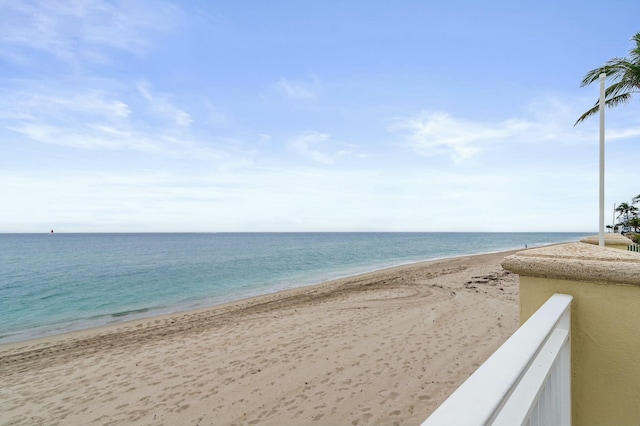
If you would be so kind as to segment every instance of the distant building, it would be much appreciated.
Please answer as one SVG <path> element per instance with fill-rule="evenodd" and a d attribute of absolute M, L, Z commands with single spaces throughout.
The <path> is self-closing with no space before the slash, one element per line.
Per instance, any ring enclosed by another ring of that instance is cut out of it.
<path fill-rule="evenodd" d="M 614 230 L 616 226 L 617 228 L 617 232 L 621 233 L 625 233 L 632 232 L 635 230 L 631 227 L 625 225 L 632 219 L 638 217 L 638 214 L 636 213 L 631 214 L 627 213 L 623 213 L 618 217 L 618 221 L 614 226 Z"/>

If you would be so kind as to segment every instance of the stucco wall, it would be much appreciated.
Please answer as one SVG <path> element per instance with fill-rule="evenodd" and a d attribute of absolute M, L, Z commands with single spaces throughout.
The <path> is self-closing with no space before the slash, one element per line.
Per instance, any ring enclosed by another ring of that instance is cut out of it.
<path fill-rule="evenodd" d="M 574 298 L 572 305 L 572 401 L 573 425 L 623 425 L 640 424 L 640 254 L 578 243 L 521 252 L 506 259 L 503 263 L 504 268 L 520 275 L 520 323 L 524 322 L 554 293 L 571 294 Z"/>
<path fill-rule="evenodd" d="M 627 250 L 629 245 L 634 241 L 620 234 L 614 233 L 608 233 L 604 235 L 604 242 L 606 247 L 618 249 L 623 250 Z M 599 236 L 599 235 L 586 237 L 580 240 L 580 242 L 595 245 L 599 245 Z"/>

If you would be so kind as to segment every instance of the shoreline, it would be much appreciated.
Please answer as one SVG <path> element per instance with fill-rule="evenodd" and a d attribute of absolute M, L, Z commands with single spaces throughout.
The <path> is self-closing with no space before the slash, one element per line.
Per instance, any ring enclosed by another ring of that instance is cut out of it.
<path fill-rule="evenodd" d="M 303 291 L 314 287 L 335 284 L 347 280 L 355 279 L 388 271 L 397 270 L 401 272 L 402 268 L 417 266 L 425 266 L 433 263 L 453 260 L 464 258 L 505 253 L 505 257 L 509 254 L 521 251 L 526 249 L 511 249 L 494 251 L 458 256 L 449 256 L 423 260 L 411 261 L 390 266 L 385 266 L 334 278 L 330 278 L 322 281 L 290 287 L 285 286 L 281 288 L 283 284 L 278 284 L 271 287 L 265 287 L 266 293 L 245 295 L 209 305 L 207 304 L 197 307 L 182 309 L 177 306 L 177 310 L 167 307 L 159 307 L 143 308 L 150 313 L 159 312 L 158 314 L 144 315 L 128 319 L 114 320 L 110 323 L 86 327 L 71 328 L 65 331 L 44 334 L 25 339 L 0 343 L 0 354 L 6 346 L 38 341 L 59 340 L 68 337 L 75 338 L 86 334 L 90 335 L 102 331 L 108 332 L 128 325 L 135 325 L 158 319 L 162 320 L 172 317 L 198 313 L 220 308 L 231 307 L 236 304 L 250 301 L 264 297 L 281 295 L 285 297 L 287 293 L 299 290 Z M 118 314 L 106 314 L 105 317 L 117 318 Z M 166 309 L 170 310 L 167 312 L 161 312 Z M 79 320 L 78 324 L 83 323 Z"/>
<path fill-rule="evenodd" d="M 187 424 L 201 418 L 201 424 L 301 424 L 346 423 L 359 424 L 420 423 L 518 327 L 517 276 L 505 273 L 500 266 L 501 259 L 519 250 L 417 262 L 203 308 L 0 345 L 0 396 L 7 402 L 0 423 L 66 423 Z"/>
<path fill-rule="evenodd" d="M 275 284 L 261 289 L 235 293 L 225 297 L 217 297 L 211 298 L 211 302 L 198 303 L 194 300 L 186 301 L 169 306 L 149 307 L 133 310 L 130 319 L 120 313 L 103 314 L 102 318 L 109 319 L 105 322 L 100 321 L 96 318 L 90 318 L 64 323 L 43 325 L 3 336 L 7 341 L 3 342 L 0 337 L 0 351 L 4 345 L 15 344 L 34 340 L 45 339 L 88 331 L 114 327 L 137 321 L 142 321 L 169 316 L 185 314 L 194 311 L 208 310 L 234 303 L 259 297 L 273 295 L 283 292 L 327 284 L 337 281 L 354 278 L 369 274 L 373 274 L 392 269 L 415 265 L 426 264 L 431 262 L 444 261 L 464 257 L 488 255 L 523 250 L 527 248 L 491 251 L 471 254 L 439 257 L 423 260 L 409 261 L 388 266 L 370 266 L 351 269 L 356 273 L 347 272 L 345 276 L 338 272 L 334 277 L 297 285 L 286 283 Z M 540 244 L 531 246 L 530 248 L 554 244 Z M 11 336 L 31 336 L 14 339 Z M 39 333 L 35 330 L 44 330 Z M 136 312 L 142 312 L 137 316 Z"/>

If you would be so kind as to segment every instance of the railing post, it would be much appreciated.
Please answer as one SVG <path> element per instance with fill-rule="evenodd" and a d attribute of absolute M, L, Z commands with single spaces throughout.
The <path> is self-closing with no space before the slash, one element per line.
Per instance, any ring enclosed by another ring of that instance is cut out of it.
<path fill-rule="evenodd" d="M 531 419 L 549 420 L 550 424 L 569 426 L 571 421 L 571 405 L 565 402 L 570 399 L 570 311 L 572 296 L 557 294 L 552 297 L 524 324 L 424 422 L 422 426 L 477 425 L 493 424 L 498 425 L 539 424 Z"/>
<path fill-rule="evenodd" d="M 559 377 L 558 398 L 560 418 L 560 424 L 570 426 L 572 421 L 571 379 L 571 321 L 570 308 L 563 313 L 561 320 L 561 327 L 568 330 L 569 336 L 567 343 L 562 347 L 559 359 L 559 364 L 560 372 Z"/>

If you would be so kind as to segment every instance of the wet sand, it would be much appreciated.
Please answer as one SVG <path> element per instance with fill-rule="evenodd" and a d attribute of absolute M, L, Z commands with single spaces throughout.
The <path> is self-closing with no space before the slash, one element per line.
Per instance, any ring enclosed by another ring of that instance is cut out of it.
<path fill-rule="evenodd" d="M 195 311 L 0 346 L 0 425 L 10 425 L 319 425 L 420 424 L 433 410 L 515 331 L 518 325 L 518 277 L 503 270 L 499 264 L 512 251 L 413 264 Z"/>

